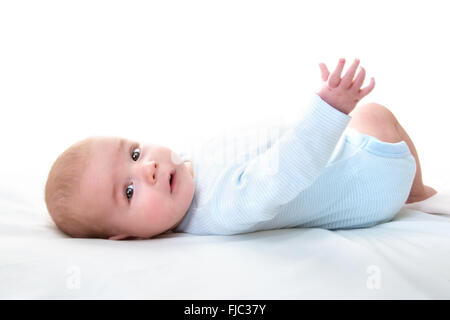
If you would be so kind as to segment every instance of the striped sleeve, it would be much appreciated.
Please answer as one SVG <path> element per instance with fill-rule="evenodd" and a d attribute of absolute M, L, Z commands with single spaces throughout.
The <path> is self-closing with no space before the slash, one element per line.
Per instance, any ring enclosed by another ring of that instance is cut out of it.
<path fill-rule="evenodd" d="M 243 164 L 236 169 L 222 191 L 221 201 L 225 210 L 232 207 L 231 211 L 240 215 L 237 220 L 243 223 L 257 222 L 271 219 L 276 212 L 274 208 L 289 202 L 314 182 L 324 170 L 340 138 L 352 117 L 341 112 L 328 104 L 316 94 L 313 98 L 303 117 L 288 130 L 268 150 Z"/>

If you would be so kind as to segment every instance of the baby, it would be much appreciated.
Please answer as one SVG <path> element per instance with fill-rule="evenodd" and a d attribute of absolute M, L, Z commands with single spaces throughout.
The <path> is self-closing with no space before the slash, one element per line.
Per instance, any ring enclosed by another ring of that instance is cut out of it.
<path fill-rule="evenodd" d="M 92 137 L 76 143 L 59 156 L 50 170 L 45 189 L 45 201 L 52 219 L 63 232 L 74 237 L 94 237 L 118 240 L 123 239 L 148 239 L 170 231 L 197 234 L 218 234 L 227 235 L 279 228 L 302 227 L 315 227 L 338 229 L 367 227 L 391 220 L 404 204 L 422 201 L 435 195 L 437 191 L 423 184 L 417 153 L 411 140 L 390 111 L 383 106 L 373 103 L 360 107 L 350 115 L 358 102 L 372 91 L 375 85 L 374 78 L 362 89 L 366 71 L 361 67 L 356 76 L 359 60 L 355 60 L 342 77 L 345 59 L 341 58 L 331 75 L 325 64 L 320 63 L 323 83 L 304 116 L 280 134 L 269 144 L 267 140 L 258 145 L 258 154 L 244 154 L 246 159 L 215 164 L 205 161 L 205 154 L 214 154 L 221 145 L 216 143 L 215 148 L 203 150 L 202 156 L 181 152 L 176 152 L 157 144 L 143 145 L 135 141 L 113 137 Z"/>

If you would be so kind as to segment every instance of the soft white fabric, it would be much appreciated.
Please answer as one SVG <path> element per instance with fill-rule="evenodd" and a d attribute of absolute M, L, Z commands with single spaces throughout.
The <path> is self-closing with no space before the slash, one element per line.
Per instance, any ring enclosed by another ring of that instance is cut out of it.
<path fill-rule="evenodd" d="M 230 236 L 200 236 L 170 233 L 153 240 L 116 241 L 93 239 L 73 239 L 61 234 L 43 211 L 31 205 L 6 199 L 2 195 L 0 203 L 0 299 L 64 299 L 131 298 L 142 299 L 329 299 L 450 299 L 450 217 L 402 209 L 393 221 L 370 228 L 335 231 L 320 229 L 293 229 L 275 230 Z"/>
<path fill-rule="evenodd" d="M 425 200 L 407 204 L 404 207 L 413 210 L 417 210 L 429 213 L 440 214 L 445 214 L 450 215 L 450 191 L 439 191 L 438 189 L 438 193 Z"/>

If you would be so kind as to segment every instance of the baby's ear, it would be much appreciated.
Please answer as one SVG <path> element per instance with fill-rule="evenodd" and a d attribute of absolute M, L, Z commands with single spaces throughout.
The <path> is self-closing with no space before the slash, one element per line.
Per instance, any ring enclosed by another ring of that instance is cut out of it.
<path fill-rule="evenodd" d="M 109 237 L 109 240 L 120 240 L 127 239 L 129 236 L 125 234 L 122 234 L 118 235 Z"/>

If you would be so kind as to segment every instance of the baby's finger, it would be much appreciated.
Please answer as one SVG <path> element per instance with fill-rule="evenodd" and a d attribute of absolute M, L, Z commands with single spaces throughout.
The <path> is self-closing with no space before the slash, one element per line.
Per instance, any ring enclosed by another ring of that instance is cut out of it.
<path fill-rule="evenodd" d="M 365 69 L 362 67 L 360 67 L 360 70 L 355 79 L 351 88 L 352 90 L 357 91 L 360 89 L 364 81 L 365 77 Z"/>
<path fill-rule="evenodd" d="M 327 67 L 324 63 L 319 63 L 319 66 L 321 70 L 321 74 L 322 78 L 323 81 L 327 81 L 329 76 L 329 71 Z"/>
<path fill-rule="evenodd" d="M 375 82 L 373 76 L 370 80 L 370 81 L 369 85 L 362 89 L 361 90 L 359 94 L 359 99 L 361 99 L 370 93 L 373 89 L 375 85 Z"/>
<path fill-rule="evenodd" d="M 345 63 L 345 59 L 343 58 L 341 58 L 338 63 L 336 68 L 332 75 L 330 76 L 328 84 L 331 88 L 335 88 L 339 85 L 342 71 Z"/>
<path fill-rule="evenodd" d="M 349 68 L 344 76 L 341 81 L 340 86 L 344 87 L 343 88 L 347 89 L 352 85 L 353 79 L 354 76 L 360 61 L 359 59 L 355 59 L 351 66 Z"/>

